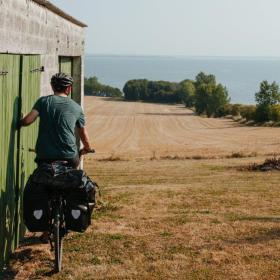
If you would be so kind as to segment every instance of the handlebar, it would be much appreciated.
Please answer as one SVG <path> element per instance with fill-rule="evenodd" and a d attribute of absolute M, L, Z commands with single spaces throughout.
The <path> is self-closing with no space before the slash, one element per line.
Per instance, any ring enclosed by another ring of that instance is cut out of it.
<path fill-rule="evenodd" d="M 96 152 L 94 151 L 96 150 L 92 149 L 88 151 L 87 151 L 86 155 L 87 154 L 93 153 L 92 154 Z M 82 157 L 82 153 L 83 149 L 82 148 L 79 152 L 79 157 L 81 158 Z"/>
<path fill-rule="evenodd" d="M 91 149 L 91 150 L 86 153 L 95 153 L 96 152 L 95 149 Z"/>
<path fill-rule="evenodd" d="M 29 148 L 29 152 L 37 153 L 36 152 L 36 150 L 31 148 Z M 95 149 L 92 149 L 87 152 L 88 153 L 95 153 L 96 152 Z M 79 154 L 81 154 L 82 150 L 81 151 L 80 149 Z"/>
<path fill-rule="evenodd" d="M 95 153 L 95 151 L 96 150 L 92 149 L 86 152 L 88 153 L 85 154 Z M 82 148 L 79 152 L 79 156 L 81 157 L 82 156 L 82 152 L 83 150 Z"/>

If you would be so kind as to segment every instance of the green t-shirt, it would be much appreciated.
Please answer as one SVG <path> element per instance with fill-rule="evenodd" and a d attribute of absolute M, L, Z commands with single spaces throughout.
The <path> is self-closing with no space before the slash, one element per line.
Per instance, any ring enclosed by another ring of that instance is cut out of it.
<path fill-rule="evenodd" d="M 39 98 L 33 108 L 39 112 L 40 121 L 38 137 L 36 147 L 37 159 L 68 159 L 73 158 L 78 155 L 77 142 L 75 132 L 76 127 L 80 128 L 85 126 L 85 120 L 83 111 L 80 105 L 68 97 L 53 95 L 52 95 Z"/>

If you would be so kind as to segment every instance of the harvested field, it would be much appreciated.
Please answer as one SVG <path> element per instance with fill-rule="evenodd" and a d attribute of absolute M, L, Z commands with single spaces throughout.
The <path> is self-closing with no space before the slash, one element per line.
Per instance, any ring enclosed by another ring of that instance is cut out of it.
<path fill-rule="evenodd" d="M 163 280 L 167 279 L 190 280 L 280 280 L 280 172 L 257 172 L 247 169 L 240 170 L 240 166 L 250 166 L 254 163 L 263 163 L 266 157 L 260 154 L 270 154 L 277 153 L 280 145 L 278 128 L 241 127 L 229 120 L 199 118 L 184 108 L 177 106 L 122 102 L 89 97 L 86 101 L 89 131 L 98 154 L 85 157 L 85 168 L 88 174 L 101 185 L 102 195 L 100 209 L 93 214 L 93 224 L 85 234 L 70 233 L 65 240 L 64 259 L 64 268 L 61 274 L 53 275 L 53 256 L 50 252 L 48 245 L 34 245 L 38 239 L 29 236 L 15 254 L 3 279 L 8 280 L 37 280 L 41 279 L 64 280 L 139 280 Z"/>
<path fill-rule="evenodd" d="M 92 139 L 92 143 L 97 151 L 96 158 L 118 158 L 123 159 L 173 157 L 182 158 L 208 158 L 229 157 L 237 155 L 241 157 L 255 155 L 279 154 L 280 148 L 280 128 L 258 127 L 250 127 L 242 126 L 237 123 L 227 119 L 214 119 L 202 118 L 194 115 L 192 111 L 180 106 L 145 103 L 126 102 L 103 98 L 93 97 L 86 97 L 86 113 L 88 120 L 88 128 Z"/>

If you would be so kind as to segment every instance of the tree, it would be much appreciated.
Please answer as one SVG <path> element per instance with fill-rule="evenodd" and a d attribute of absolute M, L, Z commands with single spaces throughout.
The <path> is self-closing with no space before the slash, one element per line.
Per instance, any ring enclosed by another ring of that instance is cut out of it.
<path fill-rule="evenodd" d="M 275 81 L 271 84 L 268 83 L 268 81 L 263 81 L 260 85 L 260 91 L 255 94 L 255 98 L 257 103 L 256 114 L 255 113 L 256 121 L 257 121 L 261 122 L 270 120 L 271 113 L 270 111 L 272 110 L 273 106 L 279 103 L 280 99 L 279 87 L 277 83 Z"/>
<path fill-rule="evenodd" d="M 111 97 L 121 97 L 122 95 L 122 91 L 121 93 L 120 89 L 116 88 L 106 85 L 100 84 L 97 77 L 92 77 L 86 78 L 85 76 L 84 83 L 84 90 L 86 95 L 102 96 Z"/>
<path fill-rule="evenodd" d="M 216 77 L 213 75 L 212 74 L 208 75 L 203 72 L 200 72 L 196 77 L 195 82 L 197 87 L 201 85 L 202 84 L 216 84 Z"/>
<path fill-rule="evenodd" d="M 271 84 L 268 83 L 268 81 L 263 81 L 260 85 L 260 91 L 255 94 L 255 98 L 258 105 L 262 105 L 266 106 L 273 105 L 277 104 L 280 100 L 279 86 L 278 85 L 275 81 Z"/>
<path fill-rule="evenodd" d="M 186 107 L 193 107 L 195 102 L 195 98 L 196 90 L 194 81 L 189 80 L 185 80 L 181 82 L 180 85 L 178 92 L 178 97 L 179 101 L 186 105 Z"/>
<path fill-rule="evenodd" d="M 97 77 L 88 77 L 90 78 L 85 77 L 84 82 L 84 86 L 85 94 L 88 95 L 93 95 L 93 93 L 100 90 L 100 87 Z"/>
<path fill-rule="evenodd" d="M 209 111 L 208 109 L 208 105 L 210 101 L 210 98 L 214 90 L 215 86 L 216 85 L 201 83 L 196 89 L 195 107 L 196 111 L 199 115 L 204 114 L 206 113 L 208 116 Z"/>
<path fill-rule="evenodd" d="M 147 100 L 148 98 L 147 88 L 148 82 L 147 80 L 129 80 L 125 85 L 123 91 L 125 95 L 125 99 L 130 100 L 138 100 L 142 99 L 143 100 Z"/>
<path fill-rule="evenodd" d="M 208 117 L 213 116 L 219 116 L 223 115 L 223 111 L 225 110 L 225 106 L 229 103 L 230 99 L 229 100 L 228 92 L 226 88 L 220 84 L 216 85 L 216 79 L 214 75 L 207 75 L 202 72 L 197 75 L 195 84 L 196 86 L 195 104 L 196 112 L 199 114 L 207 114 Z"/>
<path fill-rule="evenodd" d="M 210 97 L 208 106 L 207 111 L 207 115 L 210 116 L 215 115 L 213 116 L 219 117 L 224 115 L 224 111 L 227 104 L 229 104 L 230 100 L 227 89 L 223 85 L 219 84 L 215 87 L 215 88 L 213 92 L 212 91 L 212 96 Z"/>

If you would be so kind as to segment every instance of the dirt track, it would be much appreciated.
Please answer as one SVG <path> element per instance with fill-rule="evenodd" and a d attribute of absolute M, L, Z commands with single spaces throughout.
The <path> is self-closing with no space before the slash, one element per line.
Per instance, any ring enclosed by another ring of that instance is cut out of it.
<path fill-rule="evenodd" d="M 241 126 L 231 120 L 221 119 L 212 119 L 202 118 L 194 115 L 193 112 L 181 106 L 116 101 L 104 98 L 92 97 L 86 97 L 85 102 L 87 121 L 90 136 L 92 140 L 92 144 L 97 150 L 96 158 L 106 158 L 111 156 L 131 159 L 134 158 L 146 158 L 171 156 L 186 157 L 217 157 L 230 156 L 234 153 L 248 154 L 252 153 L 263 154 L 271 154 L 280 152 L 280 128 L 250 127 Z"/>

